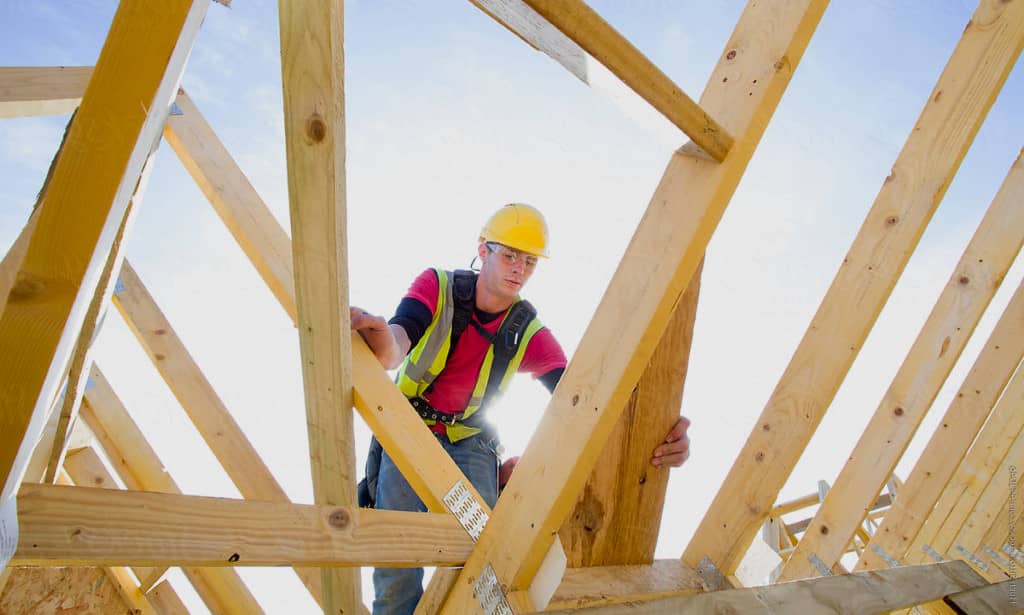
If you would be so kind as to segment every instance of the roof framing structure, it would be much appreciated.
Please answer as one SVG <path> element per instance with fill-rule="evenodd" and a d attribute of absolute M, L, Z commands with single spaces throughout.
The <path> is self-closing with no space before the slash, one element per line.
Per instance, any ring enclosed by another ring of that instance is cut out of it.
<path fill-rule="evenodd" d="M 349 335 L 342 1 L 279 4 L 291 237 L 280 224 L 179 82 L 210 0 L 121 1 L 96 67 L 0 68 L 0 118 L 76 111 L 31 217 L 0 265 L 0 511 L 18 523 L 0 526 L 0 543 L 17 545 L 0 578 L 0 600 L 25 593 L 30 578 L 21 567 L 76 566 L 109 580 L 126 607 L 141 613 L 187 613 L 167 570 L 179 567 L 211 614 L 264 612 L 235 567 L 290 566 L 326 613 L 363 612 L 360 566 L 439 566 L 417 613 L 641 612 L 884 612 L 920 605 L 926 611 L 1002 612 L 1023 554 L 1016 468 L 1024 459 L 1024 292 L 1018 288 L 905 483 L 892 474 L 1024 245 L 1024 150 L 1017 158 L 837 479 L 812 496 L 779 503 L 780 492 L 829 407 L 1024 47 L 1024 0 L 981 0 L 791 360 L 696 532 L 679 559 L 654 560 L 668 474 L 648 475 L 649 453 L 678 415 L 695 324 L 705 251 L 828 6 L 827 0 L 749 1 L 696 102 L 582 0 L 470 0 L 481 10 L 591 86 L 643 100 L 680 130 L 681 147 L 672 154 L 648 207 L 510 483 L 492 511 L 439 445 L 360 337 Z M 291 502 L 125 256 L 121 246 L 142 199 L 153 152 L 161 137 L 167 141 L 298 331 L 315 504 Z M 240 499 L 183 494 L 89 352 L 108 305 L 114 304 L 240 494 Z M 369 426 L 430 512 L 368 511 L 355 507 L 354 409 Z M 742 587 L 739 565 L 756 547 L 760 530 L 779 564 L 762 586 Z M 813 506 L 813 517 L 796 523 L 782 519 Z M 859 557 L 852 573 L 840 561 L 852 550 Z"/>

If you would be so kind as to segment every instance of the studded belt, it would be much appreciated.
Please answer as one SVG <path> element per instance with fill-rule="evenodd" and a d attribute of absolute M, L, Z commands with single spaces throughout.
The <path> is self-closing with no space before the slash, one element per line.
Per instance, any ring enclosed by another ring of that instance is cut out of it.
<path fill-rule="evenodd" d="M 432 420 L 449 426 L 453 426 L 465 417 L 465 413 L 456 413 L 454 414 L 442 412 L 434 408 L 424 399 L 420 397 L 409 398 L 409 402 L 419 415 L 425 420 Z"/>

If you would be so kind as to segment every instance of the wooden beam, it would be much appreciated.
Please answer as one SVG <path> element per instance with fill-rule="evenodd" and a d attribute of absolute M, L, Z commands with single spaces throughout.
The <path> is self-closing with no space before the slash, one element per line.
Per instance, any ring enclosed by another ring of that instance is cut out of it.
<path fill-rule="evenodd" d="M 1003 582 L 973 589 L 946 596 L 943 601 L 956 608 L 958 613 L 967 613 L 973 615 L 999 615 L 1021 611 L 1024 586 L 1020 580 L 1012 579 Z"/>
<path fill-rule="evenodd" d="M 289 196 L 299 336 L 314 497 L 316 504 L 353 506 L 357 503 L 352 402 L 351 339 L 349 315 L 345 167 L 344 43 L 344 16 L 342 0 L 314 3 L 279 1 L 282 79 Z M 324 613 L 354 612 L 362 603 L 359 571 L 334 570 L 322 569 Z"/>
<path fill-rule="evenodd" d="M 653 63 L 582 0 L 525 0 L 525 4 L 606 67 L 613 74 L 644 99 L 689 137 L 714 160 L 722 161 L 733 144 L 732 136 Z M 517 2 L 506 2 L 507 8 L 515 7 Z M 473 1 L 485 7 L 488 3 L 482 0 Z"/>
<path fill-rule="evenodd" d="M 677 559 L 665 560 L 656 560 L 646 565 L 599 566 L 569 568 L 546 610 L 570 609 L 626 602 L 650 600 L 670 596 L 676 596 L 705 591 L 707 586 L 700 575 Z"/>
<path fill-rule="evenodd" d="M 147 598 L 160 615 L 189 615 L 188 610 L 174 591 L 169 581 L 164 580 L 147 593 Z"/>
<path fill-rule="evenodd" d="M 185 91 L 180 88 L 175 102 L 183 113 L 170 117 L 164 132 L 164 139 L 173 149 L 187 170 L 246 254 L 292 321 L 296 321 L 297 313 L 295 303 L 291 245 L 288 237 L 281 229 L 280 225 Z"/>
<path fill-rule="evenodd" d="M 973 552 L 980 551 L 985 536 L 992 528 L 1000 538 L 995 547 L 1006 541 L 1007 531 L 1016 524 L 1010 522 L 1010 517 L 1021 514 L 1015 502 L 1011 505 L 1011 494 L 1016 495 L 1024 486 L 1018 468 L 1024 459 L 1024 434 L 1021 434 L 1010 448 L 1002 462 L 992 475 L 976 500 L 966 503 L 970 513 L 957 525 L 951 518 L 947 519 L 935 540 L 936 550 L 952 552 L 958 546 Z M 1017 412 L 1021 411 L 1019 396 L 1017 400 Z"/>
<path fill-rule="evenodd" d="M 156 491 L 180 495 L 181 491 L 121 402 L 98 367 L 94 364 L 89 374 L 94 386 L 87 389 L 83 403 L 81 417 L 93 432 L 119 476 L 130 490 Z M 195 588 L 203 601 L 214 615 L 229 614 L 259 613 L 263 611 L 235 570 L 208 568 L 184 568 L 183 572 Z"/>
<path fill-rule="evenodd" d="M 94 434 L 118 475 L 128 490 L 147 491 L 181 494 L 180 489 L 168 472 L 160 459 L 113 390 L 99 366 L 94 363 L 88 375 L 93 385 L 85 392 L 81 417 Z"/>
<path fill-rule="evenodd" d="M 9 299 L 10 292 L 14 285 L 32 235 L 38 221 L 40 210 L 39 206 L 48 190 L 58 161 L 64 149 L 74 118 L 73 114 L 66 125 L 59 145 L 51 161 L 35 204 L 26 224 L 0 263 L 0 315 Z"/>
<path fill-rule="evenodd" d="M 780 573 L 778 581 L 816 576 L 815 569 L 808 557 L 812 554 L 829 566 L 840 560 L 863 517 L 888 479 L 954 366 L 1024 243 L 1024 170 L 1017 159 L 952 273 L 950 278 L 873 415 L 800 542 Z M 1022 286 L 1006 318 L 1024 324 L 1024 290 Z"/>
<path fill-rule="evenodd" d="M 922 548 L 926 545 L 943 554 L 954 547 L 962 530 L 969 525 L 983 522 L 973 516 L 983 513 L 990 521 L 996 510 L 985 510 L 990 506 L 1001 506 L 1008 496 L 1010 488 L 1005 481 L 1009 473 L 1009 468 L 1024 458 L 1024 432 L 1020 428 L 1014 433 L 993 434 L 987 425 L 981 437 L 972 447 L 921 529 L 911 542 L 906 561 L 924 561 L 925 554 Z M 991 416 L 1001 419 L 1009 412 L 1019 413 L 1024 394 L 1024 375 L 1018 371 L 993 410 Z M 987 451 L 977 444 L 994 444 Z M 992 429 L 998 428 L 1002 420 L 998 420 Z M 1018 332 L 1019 337 L 1024 337 L 1024 332 Z"/>
<path fill-rule="evenodd" d="M 783 515 L 798 511 L 820 503 L 821 500 L 818 493 L 814 493 L 777 504 L 771 509 L 769 517 L 780 517 Z"/>
<path fill-rule="evenodd" d="M 222 147 L 212 147 L 214 136 L 195 105 L 183 107 L 188 123 L 184 124 L 173 118 L 166 135 L 188 169 L 194 166 L 202 179 L 199 183 L 209 182 L 219 186 L 236 186 L 229 190 L 204 190 L 239 245 L 255 264 L 257 270 L 294 322 L 296 318 L 294 280 L 290 239 L 264 202 L 245 188 L 249 183 Z M 352 339 L 354 404 L 428 508 L 435 512 L 447 510 L 442 499 L 457 480 L 465 480 L 454 464 L 429 432 L 361 338 Z M 486 506 L 470 485 L 470 489 L 478 503 L 487 511 Z M 208 153 L 200 147 L 205 143 Z"/>
<path fill-rule="evenodd" d="M 128 569 L 123 567 L 105 567 L 104 571 L 118 589 L 122 598 L 129 607 L 132 615 L 157 615 L 157 613 L 144 594 L 136 584 Z"/>
<path fill-rule="evenodd" d="M 904 146 L 809 327 L 697 531 L 685 551 L 684 560 L 692 566 L 707 556 L 726 572 L 736 568 L 843 381 L 989 109 L 1019 55 L 1024 38 L 1024 3 L 1005 3 L 998 0 L 983 0 L 965 31 Z"/>
<path fill-rule="evenodd" d="M 487 565 L 494 569 L 498 583 L 513 593 L 527 588 L 535 576 L 550 540 L 569 513 L 604 444 L 667 325 L 673 309 L 702 260 L 706 246 L 824 10 L 826 2 L 749 4 L 709 81 L 700 105 L 718 118 L 736 138 L 736 145 L 721 165 L 677 152 L 672 159 L 589 327 L 554 394 L 543 419 L 496 508 L 495 513 L 445 605 L 446 612 L 477 612 L 481 607 L 473 596 L 473 585 Z M 543 604 L 518 603 L 516 608 L 543 608 Z"/>
<path fill-rule="evenodd" d="M 943 524 L 952 515 L 957 529 L 981 492 L 990 477 L 1024 427 L 1024 416 L 1019 411 L 1019 404 L 1024 397 L 1024 374 L 1017 369 L 1024 354 L 1023 291 L 1019 288 L 996 325 L 894 502 L 872 539 L 872 543 L 893 557 L 909 562 L 924 562 L 928 556 L 921 548 L 926 545 L 934 549 Z M 857 569 L 874 569 L 887 566 L 877 553 L 869 548 L 858 562 Z"/>
<path fill-rule="evenodd" d="M 43 481 L 51 483 L 55 482 L 57 473 L 62 463 L 71 429 L 78 415 L 82 397 L 87 382 L 86 371 L 91 363 L 92 345 L 110 303 L 114 277 L 124 258 L 123 240 L 128 226 L 143 197 L 157 148 L 155 143 L 141 173 L 124 218 L 115 237 L 112 249 L 103 268 L 96 292 L 89 306 L 69 363 L 59 414 L 52 439 L 42 441 L 37 446 L 49 447 L 51 452 Z"/>
<path fill-rule="evenodd" d="M 26 252 L 39 215 L 38 207 L 33 210 L 28 221 L 0 263 L 0 316 L 7 303 L 10 293 L 13 287 L 24 256 Z"/>
<path fill-rule="evenodd" d="M 67 477 L 77 485 L 87 485 L 101 489 L 115 489 L 119 488 L 94 449 L 86 447 L 72 452 L 66 457 L 63 470 L 67 472 Z M 112 581 L 116 583 L 120 590 L 122 596 L 127 603 L 136 607 L 141 603 L 145 603 L 147 608 L 151 608 L 144 596 L 145 590 L 140 588 L 129 575 L 108 568 L 107 572 Z M 131 569 L 136 578 L 142 579 L 153 574 L 155 569 L 136 566 Z"/>
<path fill-rule="evenodd" d="M 451 514 L 409 513 L 334 506 L 318 506 L 38 484 L 24 484 L 19 493 L 20 542 L 12 562 L 16 565 L 247 566 L 305 565 L 310 566 L 443 566 L 463 563 L 473 543 Z"/>
<path fill-rule="evenodd" d="M 102 571 L 117 591 L 131 613 L 155 613 L 145 594 L 136 583 L 134 579 L 151 573 L 153 569 L 142 567 L 133 567 L 130 572 L 127 567 L 103 567 Z M 77 468 L 88 473 L 90 479 L 94 476 L 101 476 L 109 486 L 103 488 L 118 488 L 114 483 L 113 478 L 109 476 L 102 461 L 93 449 L 88 446 L 76 452 L 86 454 L 74 456 L 69 456 L 67 460 L 78 461 Z M 71 472 L 75 470 L 70 465 L 58 472 L 55 480 L 57 485 L 70 486 L 74 484 Z"/>
<path fill-rule="evenodd" d="M 150 573 L 144 577 L 139 577 L 139 588 L 144 594 L 148 594 L 152 589 L 164 580 L 170 568 L 166 566 L 152 568 Z"/>
<path fill-rule="evenodd" d="M 684 613 L 702 614 L 733 613 L 773 615 L 777 613 L 828 614 L 848 614 L 885 613 L 949 595 L 988 584 L 964 562 L 947 562 L 922 566 L 913 566 L 824 577 L 753 588 L 733 589 L 598 607 L 551 611 L 560 615 L 575 613 L 614 615 L 641 613 L 653 615 Z"/>
<path fill-rule="evenodd" d="M 72 112 L 78 107 L 93 71 L 93 67 L 0 67 L 0 118 L 9 118 L 40 115 L 65 114 Z"/>
<path fill-rule="evenodd" d="M 273 501 L 287 501 L 286 495 L 189 353 L 130 263 L 126 259 L 120 272 L 119 285 L 113 296 L 114 303 L 168 385 L 244 498 Z"/>
<path fill-rule="evenodd" d="M 710 159 L 721 160 L 732 144 L 732 136 L 624 38 L 582 2 L 539 2 L 519 0 L 469 0 L 476 6 L 533 48 L 544 53 L 560 64 L 582 82 L 632 114 L 634 110 L 651 108 L 692 138 L 698 136 L 694 141 L 708 143 L 708 154 L 697 147 L 693 148 Z M 549 18 L 540 12 L 549 12 Z"/>
<path fill-rule="evenodd" d="M 663 510 L 670 469 L 651 466 L 651 453 L 678 419 L 687 369 L 700 288 L 700 270 L 698 270 L 680 300 L 660 342 L 631 396 L 601 456 L 604 462 L 596 465 L 569 517 L 560 529 L 560 537 L 565 548 L 569 567 L 649 564 L 653 561 Z"/>
<path fill-rule="evenodd" d="M 9 506 L 63 374 L 87 310 L 144 165 L 160 133 L 186 61 L 208 5 L 208 0 L 181 0 L 156 4 L 139 0 L 131 0 L 119 6 L 60 159 L 41 205 L 40 217 L 23 260 L 14 289 L 0 319 L 0 370 L 6 375 L 0 384 L 0 475 L 4 483 L 0 507 Z"/>

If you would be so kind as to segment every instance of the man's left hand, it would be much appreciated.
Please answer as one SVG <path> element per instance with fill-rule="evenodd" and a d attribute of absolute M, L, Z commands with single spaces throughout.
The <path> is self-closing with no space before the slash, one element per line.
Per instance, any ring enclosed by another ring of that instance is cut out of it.
<path fill-rule="evenodd" d="M 678 420 L 667 435 L 663 443 L 656 447 L 651 460 L 651 464 L 656 467 L 679 467 L 688 459 L 689 455 L 690 440 L 687 432 L 690 422 L 686 417 L 680 416 Z"/>

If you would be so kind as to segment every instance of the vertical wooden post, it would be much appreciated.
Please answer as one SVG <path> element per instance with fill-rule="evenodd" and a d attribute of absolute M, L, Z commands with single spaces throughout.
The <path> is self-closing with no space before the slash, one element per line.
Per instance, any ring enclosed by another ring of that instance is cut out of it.
<path fill-rule="evenodd" d="M 350 322 L 348 311 L 348 272 L 346 239 L 343 17 L 343 1 L 295 2 L 280 0 L 279 7 L 284 110 L 298 325 L 315 500 L 318 504 L 352 505 L 356 503 Z M 323 568 L 323 611 L 330 614 L 355 613 L 361 602 L 359 569 Z"/>

